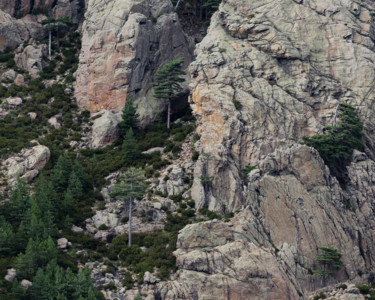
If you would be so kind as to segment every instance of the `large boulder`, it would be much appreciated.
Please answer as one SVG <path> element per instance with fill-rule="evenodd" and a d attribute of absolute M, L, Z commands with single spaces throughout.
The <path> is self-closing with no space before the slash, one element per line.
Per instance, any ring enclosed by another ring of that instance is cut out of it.
<path fill-rule="evenodd" d="M 152 98 L 152 89 L 153 75 L 159 67 L 173 59 L 185 56 L 185 67 L 191 62 L 193 45 L 183 32 L 181 25 L 170 1 L 164 0 L 151 1 L 115 0 L 110 2 L 101 0 L 90 0 L 85 15 L 86 19 L 83 25 L 82 47 L 75 89 L 75 95 L 80 106 L 89 109 L 92 113 L 104 109 L 118 112 L 123 108 L 127 97 L 131 95 L 134 99 L 143 124 L 150 122 L 165 108 L 166 102 Z"/>
<path fill-rule="evenodd" d="M 10 185 L 13 185 L 19 177 L 24 177 L 28 182 L 34 178 L 38 175 L 38 170 L 43 169 L 50 157 L 50 151 L 48 147 L 42 145 L 38 145 L 31 148 L 23 149 L 17 156 L 11 157 L 4 161 L 2 164 L 6 170 L 6 176 Z"/>
<path fill-rule="evenodd" d="M 14 59 L 17 66 L 18 67 L 25 70 L 30 74 L 32 78 L 37 78 L 42 71 L 45 64 L 43 60 L 43 56 L 47 55 L 47 46 L 42 44 L 43 45 L 29 45 L 23 49 L 21 53 L 15 55 Z"/>
<path fill-rule="evenodd" d="M 105 146 L 115 141 L 119 138 L 120 134 L 119 122 L 121 121 L 121 114 L 115 114 L 110 111 L 105 111 L 100 113 L 100 117 L 96 118 L 92 127 L 92 140 L 91 144 L 93 148 L 97 148 Z"/>

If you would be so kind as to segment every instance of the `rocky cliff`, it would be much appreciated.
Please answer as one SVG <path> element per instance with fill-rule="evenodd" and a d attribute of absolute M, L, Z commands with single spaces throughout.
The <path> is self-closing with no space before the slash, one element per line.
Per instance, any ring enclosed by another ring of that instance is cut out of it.
<path fill-rule="evenodd" d="M 200 146 L 207 155 L 201 155 L 195 170 L 192 194 L 198 208 L 206 207 L 217 212 L 233 211 L 239 213 L 231 225 L 235 232 L 244 235 L 225 238 L 231 230 L 229 226 L 217 232 L 218 243 L 206 242 L 211 252 L 185 247 L 183 241 L 199 230 L 199 240 L 211 241 L 209 233 L 197 229 L 200 225 L 185 228 L 180 234 L 180 249 L 175 253 L 182 270 L 178 278 L 165 288 L 166 299 L 208 299 L 213 287 L 222 291 L 214 298 L 223 299 L 254 299 L 258 297 L 258 289 L 263 290 L 260 299 L 295 299 L 318 287 L 311 274 L 319 246 L 332 246 L 342 252 L 346 270 L 337 275 L 342 279 L 357 279 L 374 267 L 374 225 L 371 217 L 374 213 L 374 181 L 373 177 L 374 155 L 374 121 L 373 115 L 375 69 L 373 1 L 315 1 L 271 0 L 259 1 L 245 0 L 241 1 L 223 1 L 217 13 L 213 16 L 208 34 L 196 48 L 196 59 L 191 65 L 191 105 L 198 119 L 198 132 L 201 136 Z M 349 182 L 344 190 L 313 148 L 298 145 L 304 135 L 320 134 L 324 126 L 332 124 L 337 105 L 344 102 L 352 104 L 359 112 L 366 135 L 366 153 L 354 152 L 352 163 L 348 168 Z M 242 269 L 241 254 L 237 257 L 232 243 L 242 243 L 244 236 L 247 241 L 248 268 L 258 265 L 257 274 L 262 274 L 261 267 L 256 263 L 259 252 L 276 249 L 275 261 L 264 259 L 263 264 L 269 263 L 267 280 L 257 282 L 257 289 L 249 288 L 246 292 L 237 294 L 239 289 L 232 289 L 232 281 L 243 282 L 239 277 Z M 231 272 L 225 271 L 225 263 L 215 259 L 215 254 L 229 259 Z M 243 178 L 241 169 L 247 166 L 256 166 L 247 178 Z M 203 185 L 201 178 L 212 178 L 210 185 Z M 191 296 L 197 283 L 199 287 L 196 297 Z M 198 279 L 186 280 L 192 271 Z M 229 256 L 224 250 L 227 246 L 234 251 Z M 277 264 L 278 272 L 273 269 Z"/>
<path fill-rule="evenodd" d="M 190 94 L 190 104 L 197 119 L 197 129 L 200 139 L 193 147 L 201 153 L 198 162 L 183 162 L 191 157 L 192 132 L 180 158 L 167 151 L 159 159 L 175 159 L 159 173 L 162 182 L 153 183 L 149 193 L 156 192 L 148 204 L 157 218 L 157 223 L 144 224 L 135 216 L 135 232 L 151 231 L 164 226 L 165 210 L 170 210 L 171 215 L 181 214 L 182 208 L 165 196 L 178 196 L 186 202 L 192 198 L 196 209 L 205 208 L 220 214 L 231 212 L 235 215 L 230 221 L 213 220 L 188 225 L 179 232 L 175 254 L 178 270 L 169 281 L 161 281 L 149 273 L 145 273 L 145 284 L 129 291 L 117 280 L 115 298 L 107 288 L 106 294 L 109 298 L 130 299 L 140 291 L 150 299 L 293 299 L 307 298 L 311 292 L 320 288 L 320 281 L 313 275 L 319 246 L 335 247 L 341 254 L 345 267 L 326 283 L 335 283 L 340 281 L 365 282 L 375 263 L 375 151 L 375 120 L 373 116 L 375 69 L 375 34 L 374 27 L 375 3 L 369 0 L 224 0 L 212 18 L 208 33 L 196 47 L 194 58 L 192 41 L 185 34 L 171 3 L 167 0 L 113 1 L 89 0 L 82 29 L 82 45 L 78 68 L 75 73 L 74 94 L 80 107 L 94 112 L 107 110 L 87 118 L 86 129 L 92 125 L 91 144 L 83 143 L 79 134 L 74 147 L 100 147 L 111 143 L 119 137 L 119 113 L 129 95 L 133 98 L 144 125 L 149 124 L 164 110 L 166 104 L 151 97 L 154 72 L 167 61 L 185 56 L 185 67 L 189 67 L 185 95 Z M 346 171 L 346 185 L 340 184 L 315 149 L 299 144 L 303 137 L 323 132 L 323 127 L 333 124 L 339 103 L 348 103 L 356 107 L 364 127 L 365 152 L 354 151 Z M 23 1 L 3 1 L 0 5 L 0 50 L 17 47 L 24 42 L 45 37 L 40 21 L 45 17 L 36 14 L 48 8 L 52 17 L 66 16 L 80 21 L 83 6 L 81 1 Z M 128 226 L 120 223 L 120 205 L 106 198 L 106 210 L 99 210 L 87 221 L 86 232 L 109 243 L 114 235 L 127 233 Z M 32 148 L 3 162 L 3 167 L 10 168 L 4 176 L 12 182 L 19 175 L 31 181 L 47 163 L 50 153 L 48 149 Z M 46 52 L 46 45 L 37 42 L 20 49 L 14 58 L 16 66 L 28 71 L 33 78 L 39 77 L 42 70 L 38 63 Z M 47 120 L 56 130 L 60 126 L 56 115 Z M 194 166 L 194 179 L 191 189 L 186 176 Z M 176 110 L 186 105 L 186 97 L 177 102 Z M 174 142 L 183 142 L 167 133 L 164 138 Z M 102 271 L 94 269 L 94 277 L 102 280 Z M 251 171 L 246 177 L 241 170 L 246 167 Z M 2 85 L 7 88 L 11 85 L 6 79 Z M 62 82 L 68 73 L 55 80 Z M 28 159 L 40 153 L 40 158 Z M 96 266 L 92 260 L 88 265 Z"/>
<path fill-rule="evenodd" d="M 154 72 L 161 66 L 171 60 L 181 57 L 185 57 L 185 67 L 192 61 L 193 42 L 184 34 L 177 15 L 174 11 L 172 4 L 167 0 L 153 1 L 113 1 L 109 3 L 97 0 L 89 0 L 83 28 L 82 48 L 79 67 L 77 72 L 76 93 L 78 104 L 94 112 L 104 109 L 118 112 L 123 108 L 127 97 L 132 96 L 135 101 L 143 123 L 150 123 L 164 108 L 166 103 L 153 99 L 151 90 Z"/>

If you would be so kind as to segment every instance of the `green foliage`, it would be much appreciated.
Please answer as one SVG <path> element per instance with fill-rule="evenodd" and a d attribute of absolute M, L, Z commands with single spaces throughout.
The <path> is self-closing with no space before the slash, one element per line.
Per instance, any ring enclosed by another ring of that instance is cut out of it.
<path fill-rule="evenodd" d="M 243 178 L 246 178 L 251 171 L 257 168 L 257 166 L 251 166 L 249 165 L 241 169 Z"/>
<path fill-rule="evenodd" d="M 136 109 L 131 98 L 132 97 L 128 97 L 126 101 L 125 106 L 122 111 L 122 120 L 119 125 L 121 130 L 121 136 L 125 137 L 130 128 L 131 129 L 136 132 L 139 128 L 139 115 L 136 111 Z"/>
<path fill-rule="evenodd" d="M 337 271 L 346 266 L 341 261 L 342 254 L 338 252 L 338 250 L 334 248 L 330 247 L 319 247 L 319 249 L 323 251 L 317 256 L 316 260 L 318 264 L 322 266 L 322 269 L 319 269 L 313 270 L 313 273 L 317 275 L 322 277 L 322 282 L 324 285 L 324 280 L 326 276 L 331 275 L 332 275 Z"/>
<path fill-rule="evenodd" d="M 363 151 L 364 145 L 362 141 L 363 135 L 363 127 L 359 118 L 353 106 L 344 103 L 340 105 L 338 116 L 340 120 L 336 126 L 326 126 L 324 129 L 325 134 L 308 137 L 305 136 L 303 144 L 313 147 L 318 150 L 320 155 L 328 166 L 334 171 L 335 175 L 339 175 L 343 167 L 347 165 L 350 161 L 350 158 L 354 149 Z"/>
<path fill-rule="evenodd" d="M 154 97 L 158 99 L 164 99 L 168 100 L 167 128 L 170 129 L 170 113 L 171 101 L 177 98 L 181 95 L 183 89 L 180 84 L 186 80 L 180 76 L 186 75 L 181 69 L 184 62 L 184 58 L 179 58 L 168 63 L 159 68 L 155 74 L 155 81 L 153 86 L 154 90 Z"/>
<path fill-rule="evenodd" d="M 317 295 L 315 295 L 313 299 L 316 300 L 322 299 L 326 299 L 326 295 L 322 292 Z"/>
<path fill-rule="evenodd" d="M 137 143 L 133 133 L 133 129 L 131 127 L 127 132 L 122 145 L 123 153 L 127 161 L 134 162 L 138 160 L 141 156 L 141 152 L 139 151 Z"/>
<path fill-rule="evenodd" d="M 120 182 L 111 188 L 110 192 L 110 196 L 118 200 L 127 201 L 131 199 L 141 198 L 145 193 L 147 186 L 145 183 L 145 180 L 142 169 L 131 168 L 121 176 Z"/>
<path fill-rule="evenodd" d="M 367 285 L 358 285 L 355 287 L 357 287 L 361 294 L 365 295 L 370 293 L 370 287 Z"/>
<path fill-rule="evenodd" d="M 346 290 L 347 289 L 347 285 L 346 284 L 342 284 L 338 286 L 337 285 L 337 289 L 341 289 Z"/>
<path fill-rule="evenodd" d="M 206 0 L 203 5 L 207 10 L 207 15 L 208 17 L 212 16 L 212 15 L 218 8 L 221 2 L 221 0 Z"/>
<path fill-rule="evenodd" d="M 186 74 L 181 69 L 184 62 L 184 58 L 179 58 L 168 63 L 164 65 L 158 69 L 155 75 L 154 90 L 154 97 L 160 99 L 166 99 L 171 100 L 177 98 L 180 94 L 182 90 L 180 84 L 186 80 L 180 77 Z"/>

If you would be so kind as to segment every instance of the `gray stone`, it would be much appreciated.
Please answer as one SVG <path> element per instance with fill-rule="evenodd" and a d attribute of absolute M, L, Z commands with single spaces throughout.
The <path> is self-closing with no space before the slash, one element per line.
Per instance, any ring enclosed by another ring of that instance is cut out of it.
<path fill-rule="evenodd" d="M 115 114 L 109 111 L 104 111 L 100 117 L 95 120 L 92 129 L 92 144 L 91 142 L 93 148 L 100 148 L 112 143 L 118 139 L 120 134 L 120 130 L 118 125 L 121 120 L 120 114 Z"/>
<path fill-rule="evenodd" d="M 50 157 L 50 151 L 47 146 L 39 145 L 30 148 L 24 149 L 20 152 L 18 156 L 10 157 L 1 164 L 7 168 L 6 175 L 10 184 L 13 185 L 17 178 L 21 176 L 26 175 L 26 179 L 33 179 L 37 174 L 36 172 L 44 167 L 48 161 Z"/>
<path fill-rule="evenodd" d="M 6 280 L 10 282 L 13 282 L 14 278 L 15 280 L 16 274 L 16 270 L 13 268 L 7 270 L 7 275 L 3 278 Z"/>
<path fill-rule="evenodd" d="M 65 238 L 59 238 L 57 241 L 57 249 L 64 250 L 68 248 L 69 244 L 72 244 Z"/>
<path fill-rule="evenodd" d="M 32 78 L 37 78 L 43 70 L 44 63 L 43 56 L 47 54 L 47 49 L 46 45 L 28 45 L 21 54 L 16 54 L 14 58 L 17 66 L 25 70 L 30 74 Z"/>

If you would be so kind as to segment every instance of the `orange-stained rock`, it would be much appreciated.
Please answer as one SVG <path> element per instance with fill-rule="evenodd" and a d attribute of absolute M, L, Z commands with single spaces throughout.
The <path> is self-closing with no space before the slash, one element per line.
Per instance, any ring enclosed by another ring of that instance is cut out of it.
<path fill-rule="evenodd" d="M 185 67 L 192 61 L 192 43 L 183 32 L 177 16 L 170 2 L 165 0 L 158 0 L 157 3 L 146 0 L 139 2 L 118 0 L 107 2 L 100 0 L 89 0 L 83 27 L 82 47 L 75 89 L 75 95 L 80 106 L 95 112 L 103 109 L 118 112 L 123 108 L 127 97 L 131 95 L 134 99 L 143 124 L 150 122 L 165 108 L 166 102 L 152 98 L 152 89 L 153 75 L 158 68 L 171 60 L 181 57 L 185 57 Z"/>

